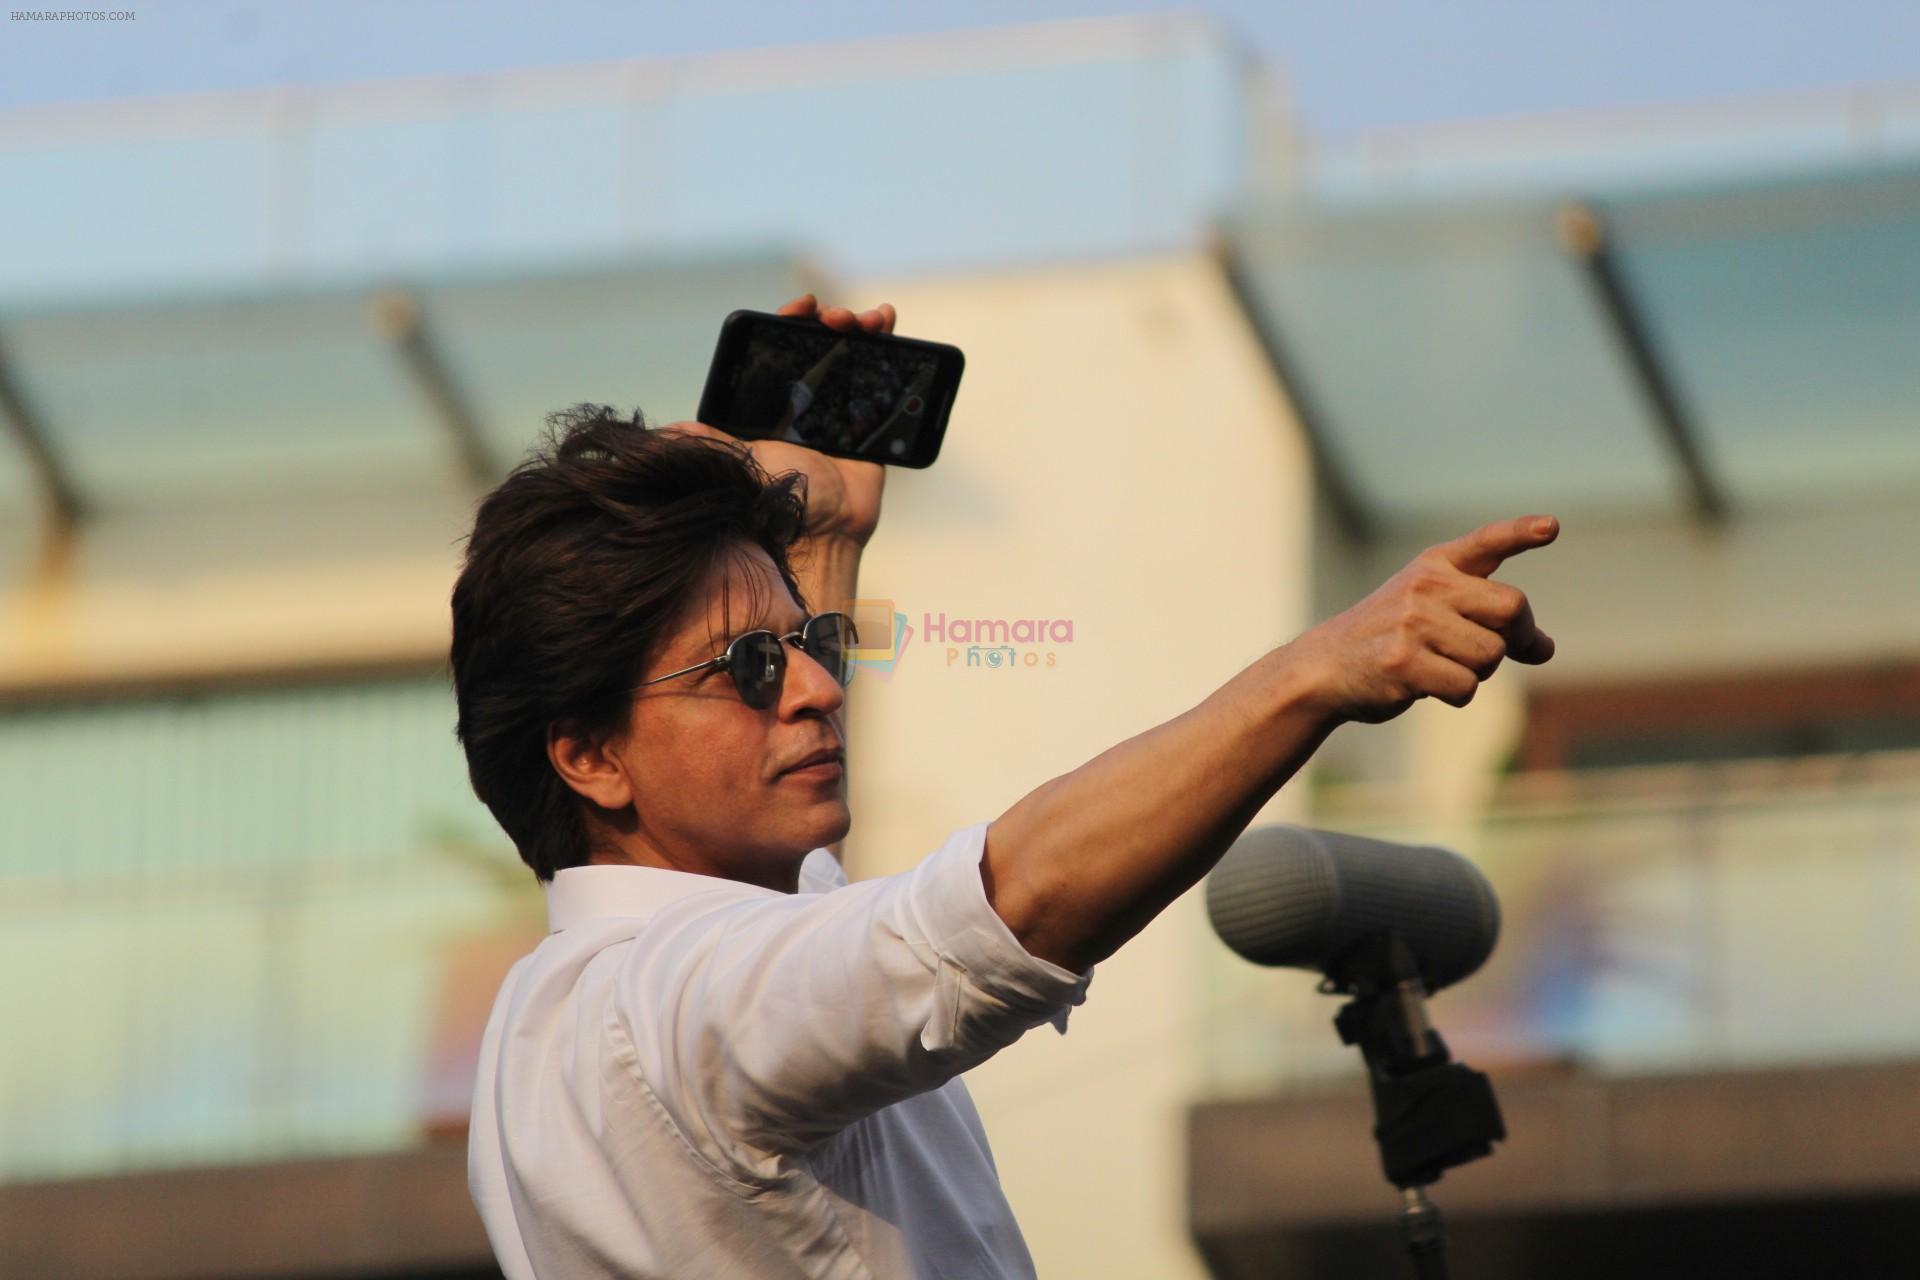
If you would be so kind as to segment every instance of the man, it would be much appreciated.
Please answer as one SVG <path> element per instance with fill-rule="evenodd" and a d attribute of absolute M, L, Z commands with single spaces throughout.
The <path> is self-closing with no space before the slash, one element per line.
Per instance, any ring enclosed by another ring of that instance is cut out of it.
<path fill-rule="evenodd" d="M 744 445 L 697 423 L 656 431 L 583 405 L 480 506 L 453 601 L 452 670 L 472 783 L 547 889 L 551 934 L 507 976 L 486 1031 L 474 1101 L 469 1181 L 507 1277 L 1006 1277 L 1034 1270 L 960 1075 L 1043 1021 L 1062 1031 L 1101 962 L 1200 878 L 1337 724 L 1388 720 L 1423 696 L 1463 706 L 1505 657 L 1542 662 L 1553 653 L 1521 591 L 1488 578 L 1506 557 L 1553 540 L 1558 524 L 1542 516 L 1494 524 L 1425 552 L 1365 600 L 1246 667 L 1197 706 L 1039 787 L 997 818 L 955 831 L 910 872 L 848 884 L 831 849 L 850 828 L 844 781 L 845 607 L 880 510 L 883 469 L 774 440 Z M 840 329 L 892 330 L 894 311 L 820 310 L 810 295 L 780 309 Z"/>

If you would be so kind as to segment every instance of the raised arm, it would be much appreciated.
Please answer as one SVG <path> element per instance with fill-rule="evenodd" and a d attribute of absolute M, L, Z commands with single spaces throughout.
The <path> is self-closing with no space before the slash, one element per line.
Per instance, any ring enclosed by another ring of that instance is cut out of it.
<path fill-rule="evenodd" d="M 1464 707 L 1505 656 L 1533 665 L 1551 658 L 1554 642 L 1536 626 L 1524 593 L 1488 578 L 1506 558 L 1553 541 L 1559 525 L 1552 517 L 1531 516 L 1490 525 L 1425 551 L 1365 600 L 1249 665 L 1195 708 L 1116 746 L 1022 798 L 989 827 L 981 871 L 988 901 L 1028 952 L 1077 973 L 1106 958 L 1208 872 L 1261 808 L 1341 722 L 1390 720 L 1423 696 Z"/>
<path fill-rule="evenodd" d="M 798 444 L 772 438 L 740 442 L 770 476 L 797 471 L 807 477 L 806 533 L 792 551 L 792 568 L 808 611 L 850 610 L 851 602 L 858 598 L 857 579 L 862 551 L 878 525 L 886 468 L 878 463 L 830 456 Z M 776 314 L 801 319 L 814 319 L 834 330 L 891 333 L 898 317 L 891 303 L 857 313 L 846 307 L 821 307 L 811 293 L 781 305 Z M 676 421 L 667 429 L 731 440 L 735 437 L 708 424 Z M 828 846 L 836 859 L 842 857 L 842 841 Z"/>

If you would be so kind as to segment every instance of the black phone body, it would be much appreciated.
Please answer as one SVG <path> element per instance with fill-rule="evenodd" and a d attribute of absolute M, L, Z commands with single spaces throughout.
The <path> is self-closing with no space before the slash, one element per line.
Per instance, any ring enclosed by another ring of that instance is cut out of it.
<path fill-rule="evenodd" d="M 964 364 L 963 353 L 955 346 L 891 335 L 836 331 L 816 321 L 739 309 L 725 319 L 697 414 L 699 421 L 746 439 L 776 438 L 802 444 L 828 454 L 915 468 L 929 467 L 938 455 Z"/>

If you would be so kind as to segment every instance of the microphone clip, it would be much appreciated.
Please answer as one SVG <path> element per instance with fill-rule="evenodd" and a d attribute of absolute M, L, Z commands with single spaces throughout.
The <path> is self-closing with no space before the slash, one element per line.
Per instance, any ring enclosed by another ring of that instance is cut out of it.
<path fill-rule="evenodd" d="M 1359 1046 L 1367 1066 L 1376 1119 L 1375 1134 L 1387 1180 L 1404 1191 L 1436 1182 L 1445 1170 L 1491 1154 L 1493 1142 L 1506 1140 L 1504 1123 L 1487 1076 L 1452 1060 L 1445 1043 L 1426 1017 L 1425 988 L 1411 951 L 1392 934 L 1381 934 L 1355 947 L 1330 969 L 1322 989 L 1352 995 L 1333 1020 L 1343 1043 Z"/>

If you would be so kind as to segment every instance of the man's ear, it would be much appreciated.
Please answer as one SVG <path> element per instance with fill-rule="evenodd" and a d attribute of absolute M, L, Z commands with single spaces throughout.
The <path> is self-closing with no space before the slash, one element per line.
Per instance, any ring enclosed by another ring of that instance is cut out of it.
<path fill-rule="evenodd" d="M 624 767 L 613 751 L 613 743 L 586 734 L 583 726 L 573 721 L 557 721 L 549 725 L 546 738 L 547 755 L 554 769 L 570 788 L 602 808 L 613 810 L 625 809 L 634 803 L 634 795 Z"/>

